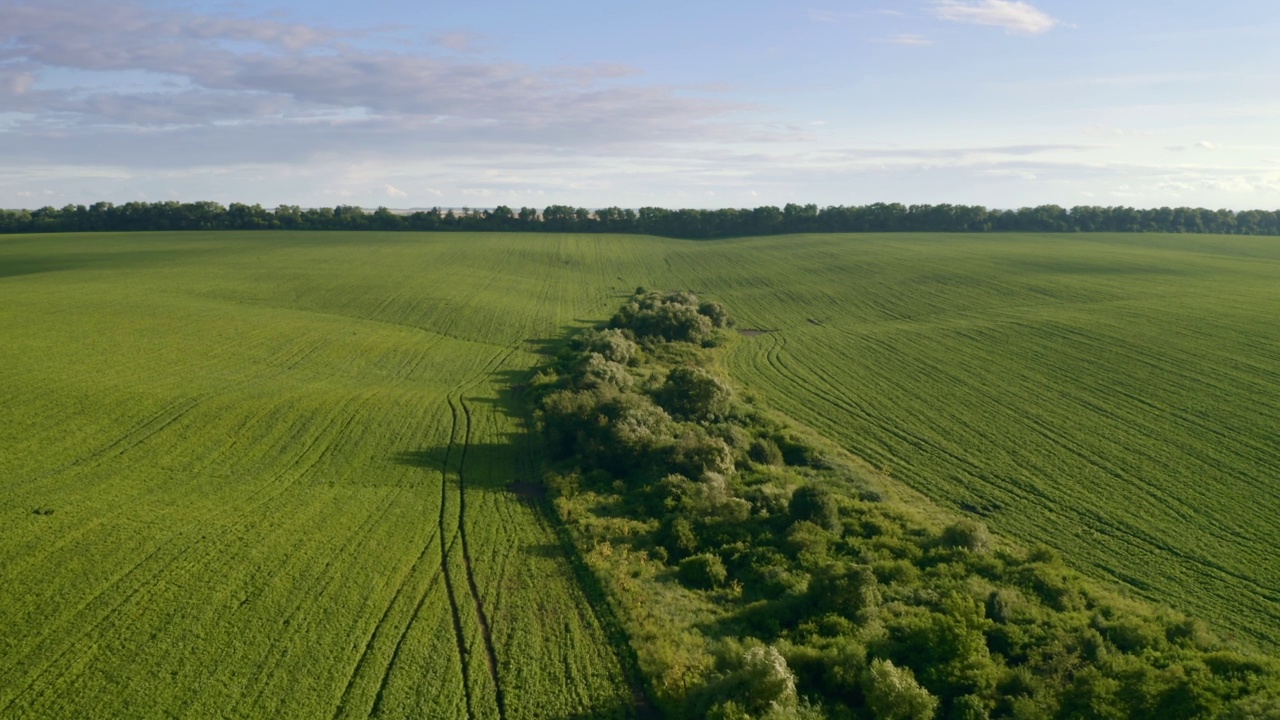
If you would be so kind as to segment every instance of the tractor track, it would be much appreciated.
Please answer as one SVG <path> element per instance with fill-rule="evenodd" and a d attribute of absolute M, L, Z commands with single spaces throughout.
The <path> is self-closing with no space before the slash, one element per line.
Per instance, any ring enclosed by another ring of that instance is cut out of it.
<path fill-rule="evenodd" d="M 464 471 L 472 433 L 472 413 L 465 401 L 459 398 L 465 421 L 465 431 L 458 472 L 459 508 L 458 530 L 461 543 L 467 583 L 474 602 L 477 618 L 485 648 L 489 671 L 494 685 L 499 717 L 504 720 L 506 716 L 505 698 L 499 675 L 499 665 L 490 625 L 475 577 L 466 528 L 466 499 Z M 450 401 L 451 410 L 454 404 Z M 454 413 L 456 419 L 457 413 L 455 408 Z"/>
<path fill-rule="evenodd" d="M 452 543 L 445 543 L 446 528 L 447 492 L 448 488 L 447 475 L 450 456 L 452 455 L 458 430 L 459 413 L 451 397 L 448 401 L 451 414 L 451 427 L 449 440 L 441 467 L 441 498 L 438 522 L 440 537 L 441 565 L 450 607 L 462 677 L 468 718 L 475 718 L 469 669 L 467 659 L 468 653 L 454 581 L 450 570 L 448 556 Z"/>

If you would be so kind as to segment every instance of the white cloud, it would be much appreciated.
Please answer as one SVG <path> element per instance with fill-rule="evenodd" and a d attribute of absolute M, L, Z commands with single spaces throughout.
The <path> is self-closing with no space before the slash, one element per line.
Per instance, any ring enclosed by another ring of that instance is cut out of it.
<path fill-rule="evenodd" d="M 386 184 L 385 187 L 386 194 L 390 197 L 397 198 L 404 198 L 408 196 L 408 193 L 390 184 Z"/>
<path fill-rule="evenodd" d="M 932 9 L 934 15 L 942 20 L 1003 28 L 1009 33 L 1032 34 L 1042 34 L 1063 23 L 1026 2 L 1010 0 L 980 0 L 976 2 L 963 2 L 959 0 L 935 0 Z"/>
<path fill-rule="evenodd" d="M 1205 179 L 1202 183 L 1202 187 L 1206 189 L 1226 192 L 1231 193 L 1251 193 L 1256 189 L 1254 185 L 1250 180 L 1243 177 L 1221 177 Z"/>
<path fill-rule="evenodd" d="M 459 53 L 466 53 L 475 52 L 480 44 L 484 40 L 484 36 L 475 33 L 463 31 L 435 33 L 429 38 L 436 44 L 448 50 Z"/>
<path fill-rule="evenodd" d="M 1218 144 L 1208 141 L 1201 141 L 1196 144 L 1196 146 L 1203 149 L 1212 150 L 1218 149 L 1220 147 Z"/>
<path fill-rule="evenodd" d="M 878 16 L 883 17 L 901 17 L 905 15 L 903 12 L 889 9 L 882 9 L 867 11 L 833 11 L 822 9 L 809 8 L 806 12 L 808 19 L 814 22 L 825 23 L 838 23 Z"/>
<path fill-rule="evenodd" d="M 338 32 L 310 25 L 197 14 L 189 11 L 151 8 L 137 0 L 55 0 L 7 3 L 0 0 L 0 112 L 26 112 L 34 116 L 31 122 L 10 132 L 25 132 L 33 143 L 49 130 L 112 131 L 252 125 L 271 133 L 272 126 L 324 121 L 380 135 L 387 146 L 402 138 L 389 138 L 392 129 L 442 140 L 475 139 L 552 146 L 618 143 L 762 139 L 760 129 L 724 119 L 744 107 L 684 88 L 616 80 L 634 73 L 632 68 L 606 63 L 540 68 L 511 62 L 442 55 L 414 48 L 399 52 L 368 48 L 347 41 L 360 33 Z M 132 92 L 111 83 L 107 76 L 122 71 L 169 77 L 187 90 L 180 92 Z M 40 75 L 53 70 L 76 73 L 84 84 L 72 89 L 41 90 Z M 475 36 L 448 34 L 435 37 L 435 45 L 467 50 Z"/>
<path fill-rule="evenodd" d="M 885 41 L 894 44 L 909 46 L 928 46 L 934 44 L 932 40 L 923 36 L 915 34 L 899 34 L 886 39 Z"/>

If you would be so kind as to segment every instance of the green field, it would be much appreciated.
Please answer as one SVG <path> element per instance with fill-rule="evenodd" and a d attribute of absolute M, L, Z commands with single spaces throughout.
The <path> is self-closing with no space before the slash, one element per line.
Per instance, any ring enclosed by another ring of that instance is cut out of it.
<path fill-rule="evenodd" d="M 585 717 L 627 708 L 631 694 L 597 617 L 576 587 L 553 533 L 507 484 L 533 478 L 511 389 L 568 330 L 605 319 L 635 286 L 694 289 L 725 304 L 745 328 L 774 331 L 743 339 L 728 360 L 736 379 L 782 410 L 943 504 L 977 513 L 995 529 L 1027 543 L 1046 542 L 1090 574 L 1109 576 L 1271 650 L 1280 648 L 1280 441 L 1280 244 L 1270 239 L 1179 236 L 853 235 L 685 241 L 629 236 L 285 233 L 6 236 L 0 246 L 0 716 Z"/>

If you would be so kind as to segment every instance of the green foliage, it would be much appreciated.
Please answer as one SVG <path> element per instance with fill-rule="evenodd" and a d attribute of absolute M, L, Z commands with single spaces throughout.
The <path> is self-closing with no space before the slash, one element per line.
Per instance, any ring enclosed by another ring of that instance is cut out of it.
<path fill-rule="evenodd" d="M 630 390 L 635 384 L 634 378 L 628 373 L 624 365 L 609 359 L 598 353 L 592 352 L 583 360 L 582 365 L 577 371 L 578 385 L 583 388 L 594 390 L 606 389 L 624 393 Z"/>
<path fill-rule="evenodd" d="M 1236 233 L 1247 235 L 1280 235 L 1280 213 L 1265 210 L 1235 211 L 1197 208 L 1151 208 L 1079 206 L 1069 210 L 1054 204 L 1006 211 L 979 206 L 876 204 L 864 206 L 830 206 L 788 204 L 783 208 L 765 206 L 752 209 L 668 209 L 649 207 L 634 210 L 615 207 L 593 210 L 553 204 L 540 211 L 526 206 L 517 211 L 507 206 L 457 213 L 439 208 L 403 214 L 381 207 L 368 214 L 358 207 L 311 208 L 283 205 L 273 210 L 236 203 L 226 207 L 211 201 L 185 203 L 171 202 L 130 202 L 118 207 L 108 202 L 17 210 L 0 210 L 0 233 L 169 230 L 328 230 L 640 233 L 689 238 L 703 238 L 792 233 L 839 232 L 1122 232 Z"/>
<path fill-rule="evenodd" d="M 678 577 L 683 584 L 692 588 L 703 589 L 712 589 L 722 586 L 728 578 L 726 567 L 717 555 L 704 553 L 685 558 L 678 564 Z"/>
<path fill-rule="evenodd" d="M 827 489 L 816 485 L 809 484 L 798 488 L 793 495 L 789 504 L 789 514 L 794 521 L 806 521 L 811 522 L 833 533 L 839 534 L 842 529 L 839 505 L 833 493 Z"/>
<path fill-rule="evenodd" d="M 706 422 L 725 418 L 732 410 L 733 393 L 728 384 L 700 368 L 681 366 L 672 369 L 667 376 L 666 381 L 657 394 L 660 403 L 674 416 L 701 422 Z"/>
<path fill-rule="evenodd" d="M 776 466 L 783 465 L 785 461 L 781 450 L 773 440 L 768 438 L 761 438 L 753 441 L 750 446 L 749 451 L 749 456 L 752 461 L 762 464 Z"/>
<path fill-rule="evenodd" d="M 1047 546 L 1024 552 L 1001 549 L 984 523 L 966 517 L 939 528 L 885 499 L 848 460 L 751 408 L 732 408 L 732 389 L 711 371 L 719 352 L 649 329 L 666 306 L 694 307 L 697 299 L 687 294 L 647 294 L 614 317 L 615 330 L 648 338 L 645 356 L 630 372 L 661 383 L 596 382 L 608 366 L 586 346 L 561 360 L 560 388 L 593 387 L 588 395 L 551 386 L 542 403 L 543 429 L 553 447 L 564 434 L 556 418 L 582 423 L 580 442 L 563 457 L 570 475 L 604 468 L 621 477 L 593 504 L 578 502 L 560 516 L 592 541 L 628 546 L 663 564 L 662 570 L 627 570 L 626 560 L 601 560 L 600 573 L 620 572 L 618 602 L 632 609 L 654 677 L 666 678 L 660 697 L 676 716 L 844 718 L 861 714 L 890 718 L 1091 717 L 1213 717 L 1280 684 L 1280 669 L 1205 654 L 1217 644 L 1202 625 L 1133 602 L 1117 600 L 1085 582 Z M 682 626 L 690 636 L 721 639 L 729 653 L 693 672 L 689 661 L 670 660 L 666 649 L 683 617 L 656 604 L 632 602 L 624 587 L 658 594 L 671 574 L 710 616 Z M 647 443 L 634 443 L 607 430 L 619 406 L 665 411 Z M 590 442 L 603 432 L 608 453 Z"/>
<path fill-rule="evenodd" d="M 851 619 L 865 615 L 876 608 L 880 603 L 879 583 L 871 569 L 865 566 L 834 563 L 822 567 L 813 573 L 808 590 L 810 601 L 819 613 L 837 613 Z"/>
<path fill-rule="evenodd" d="M 877 720 L 932 720 L 938 706 L 938 700 L 917 683 L 910 669 L 897 667 L 889 660 L 874 660 L 864 674 L 863 687 L 868 707 Z"/>
<path fill-rule="evenodd" d="M 639 349 L 635 342 L 628 338 L 624 332 L 618 329 L 601 329 L 590 332 L 583 338 L 582 342 L 587 352 L 599 354 L 610 361 L 624 365 L 631 364 L 637 360 Z"/>
<path fill-rule="evenodd" d="M 715 313 L 715 307 L 702 308 L 696 295 L 686 292 L 668 293 L 648 293 L 636 296 L 616 314 L 611 322 L 611 328 L 625 328 L 641 338 L 654 338 L 663 340 L 699 343 L 710 336 L 716 328 L 717 319 L 703 312 Z"/>
<path fill-rule="evenodd" d="M 966 518 L 949 525 L 943 532 L 941 538 L 942 543 L 947 546 L 968 551 L 974 553 L 985 553 L 991 546 L 991 536 L 985 525 L 970 519 Z"/>

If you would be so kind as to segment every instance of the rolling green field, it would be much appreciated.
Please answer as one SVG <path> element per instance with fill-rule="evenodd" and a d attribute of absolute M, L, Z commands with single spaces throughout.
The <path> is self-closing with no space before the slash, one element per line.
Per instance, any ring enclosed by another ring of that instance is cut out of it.
<path fill-rule="evenodd" d="M 597 616 L 576 587 L 554 534 L 507 484 L 534 480 L 511 390 L 566 331 L 605 319 L 635 286 L 694 289 L 725 304 L 744 328 L 773 331 L 745 338 L 728 360 L 735 377 L 777 407 L 946 506 L 966 509 L 1013 538 L 1052 545 L 1087 573 L 1113 578 L 1268 649 L 1280 648 L 1280 402 L 1280 244 L 1270 239 L 1181 236 L 854 235 L 785 237 L 695 242 L 631 236 L 287 233 L 6 236 L 0 244 L 0 716 L 583 717 L 624 710 L 632 698 Z"/>

